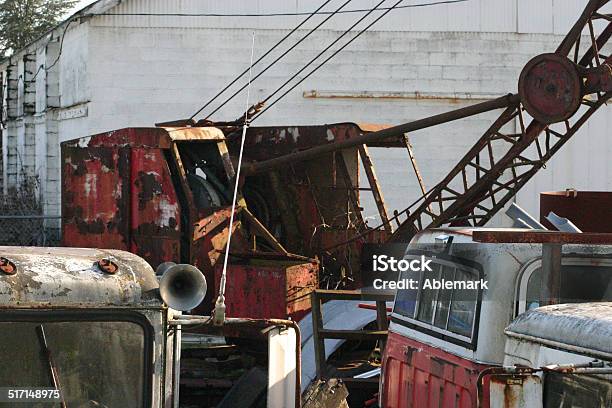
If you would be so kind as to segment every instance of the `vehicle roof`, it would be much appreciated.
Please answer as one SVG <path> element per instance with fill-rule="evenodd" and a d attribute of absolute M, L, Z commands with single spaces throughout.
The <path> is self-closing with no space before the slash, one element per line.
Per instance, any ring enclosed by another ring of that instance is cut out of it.
<path fill-rule="evenodd" d="M 213 127 L 189 127 L 173 128 L 151 127 L 133 127 L 120 129 L 66 141 L 62 143 L 62 147 L 76 147 L 80 148 L 89 147 L 122 147 L 126 146 L 137 147 L 159 148 L 166 149 L 170 147 L 173 142 L 184 142 L 188 141 L 195 142 L 216 142 L 225 140 L 225 136 L 220 129 Z"/>
<path fill-rule="evenodd" d="M 518 316 L 507 328 L 505 332 L 508 336 L 525 339 L 536 343 L 557 345 L 558 347 L 580 352 L 584 351 L 591 355 L 596 354 L 612 356 L 612 302 L 566 304 L 545 306 L 531 310 Z"/>
<path fill-rule="evenodd" d="M 0 257 L 7 259 L 16 266 L 16 273 L 10 275 L 0 271 L 0 309 L 8 309 L 68 307 L 91 308 L 116 307 L 149 307 L 158 308 L 163 306 L 158 290 L 159 286 L 154 272 L 150 265 L 140 257 L 124 251 L 114 250 L 70 248 L 0 247 Z M 103 271 L 96 263 L 102 259 L 109 259 L 119 267 L 115 274 L 110 274 Z"/>

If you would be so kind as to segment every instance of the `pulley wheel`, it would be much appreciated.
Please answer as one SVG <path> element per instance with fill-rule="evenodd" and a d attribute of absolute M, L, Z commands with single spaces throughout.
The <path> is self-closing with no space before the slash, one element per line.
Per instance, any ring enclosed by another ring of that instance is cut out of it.
<path fill-rule="evenodd" d="M 582 96 L 582 80 L 575 65 L 568 58 L 551 53 L 538 55 L 529 61 L 523 69 L 520 75 L 518 88 L 522 103 L 529 114 L 537 120 L 545 124 L 549 124 L 563 121 L 571 117 L 579 108 Z"/>

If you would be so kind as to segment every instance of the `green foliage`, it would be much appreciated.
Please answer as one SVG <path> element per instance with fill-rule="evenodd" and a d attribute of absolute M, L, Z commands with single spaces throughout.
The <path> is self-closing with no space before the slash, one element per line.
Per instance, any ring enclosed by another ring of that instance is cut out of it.
<path fill-rule="evenodd" d="M 0 0 L 0 56 L 5 55 L 12 50 L 17 50 L 25 46 L 42 35 L 57 24 L 61 19 L 77 2 L 76 0 Z"/>

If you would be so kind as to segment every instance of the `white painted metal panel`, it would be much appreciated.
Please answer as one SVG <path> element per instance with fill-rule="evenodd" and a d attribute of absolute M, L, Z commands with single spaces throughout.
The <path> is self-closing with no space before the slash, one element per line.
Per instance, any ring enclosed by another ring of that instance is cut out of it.
<path fill-rule="evenodd" d="M 566 0 L 553 0 L 553 32 L 556 34 L 561 34 L 565 35 L 570 29 L 579 17 L 586 4 L 586 1 Z"/>
<path fill-rule="evenodd" d="M 518 33 L 553 33 L 553 0 L 518 0 Z"/>
<path fill-rule="evenodd" d="M 292 29 L 307 16 L 235 17 L 143 16 L 135 15 L 139 13 L 235 14 L 310 13 L 323 4 L 323 0 L 298 0 L 294 2 L 279 0 L 267 0 L 232 2 L 216 0 L 129 0 L 108 11 L 109 14 L 130 14 L 128 15 L 116 15 L 100 18 L 95 24 L 140 27 L 227 28 L 268 29 Z M 392 11 L 376 24 L 374 29 L 384 31 L 473 31 L 514 32 L 516 28 L 516 0 L 469 0 L 464 3 L 429 5 L 437 0 L 404 0 L 398 9 Z M 338 14 L 324 27 L 336 30 L 347 28 L 366 12 Z M 354 0 L 342 10 L 366 10 L 375 6 L 379 1 L 365 0 Z M 312 18 L 303 28 L 312 28 L 324 19 L 325 15 Z M 322 10 L 333 11 L 346 0 L 334 0 Z M 380 7 L 390 7 L 396 2 L 387 0 Z M 382 12 L 373 12 L 367 21 L 371 21 Z"/>
<path fill-rule="evenodd" d="M 562 190 L 573 188 L 580 190 L 607 191 L 612 190 L 612 166 L 609 159 L 612 155 L 612 147 L 609 130 L 612 125 L 612 107 L 604 106 L 593 116 L 553 158 L 547 165 L 546 169 L 541 170 L 517 195 L 517 203 L 534 216 L 539 217 L 539 192 Z"/>
<path fill-rule="evenodd" d="M 268 354 L 269 358 L 268 367 L 268 382 L 267 407 L 272 408 L 278 407 L 295 408 L 296 383 L 297 374 L 296 367 L 296 353 L 298 352 L 296 348 L 296 331 L 292 328 L 287 329 L 275 328 L 268 333 Z"/>
<path fill-rule="evenodd" d="M 503 376 L 490 376 L 490 399 L 489 408 L 541 408 L 543 405 L 543 390 L 541 378 L 535 375 L 531 376 L 519 376 L 515 377 Z"/>

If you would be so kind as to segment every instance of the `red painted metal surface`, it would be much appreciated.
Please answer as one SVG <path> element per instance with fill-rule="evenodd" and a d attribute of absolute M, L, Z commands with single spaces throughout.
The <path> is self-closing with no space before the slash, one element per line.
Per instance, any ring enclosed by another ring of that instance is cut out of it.
<path fill-rule="evenodd" d="M 549 229 L 555 229 L 545 218 L 551 211 L 558 215 L 569 219 L 579 228 L 584 232 L 608 233 L 612 232 L 612 201 L 612 192 L 577 191 L 569 190 L 570 191 L 547 192 L 540 193 L 540 222 Z"/>
<path fill-rule="evenodd" d="M 62 151 L 63 162 L 62 175 L 62 184 L 63 242 L 64 246 L 110 248 L 128 250 L 130 246 L 129 227 L 129 150 L 117 147 L 95 147 L 84 149 L 74 146 L 63 146 Z"/>
<path fill-rule="evenodd" d="M 63 167 L 63 244 L 67 246 L 123 249 L 140 255 L 154 267 L 165 261 L 190 263 L 201 269 L 209 282 L 215 282 L 215 268 L 222 256 L 228 238 L 231 207 L 226 206 L 202 208 L 197 206 L 185 175 L 186 167 L 193 164 L 195 155 L 199 154 L 211 167 L 216 161 L 218 181 L 229 180 L 223 174 L 228 172 L 223 135 L 220 131 L 208 128 L 181 129 L 175 132 L 159 128 L 128 128 L 62 143 Z M 318 264 L 290 258 L 272 259 L 253 255 L 249 262 L 230 265 L 228 306 L 231 316 L 256 318 L 261 317 L 269 318 L 300 317 L 310 309 L 308 292 L 316 287 Z M 246 253 L 253 248 L 249 233 L 238 218 L 234 224 L 232 251 Z M 216 292 L 211 290 L 198 311 L 204 313 L 210 312 Z M 188 151 L 192 156 L 183 158 L 181 151 Z M 261 308 L 254 308 L 253 304 L 261 304 Z"/>
<path fill-rule="evenodd" d="M 391 331 L 388 338 L 383 361 L 383 375 L 381 387 L 381 395 L 382 407 L 387 408 L 475 408 L 477 404 L 477 382 L 479 373 L 488 366 L 461 358 L 442 350 L 400 335 Z M 489 407 L 488 398 L 485 398 L 483 407 Z M 485 383 L 485 392 L 488 388 L 488 383 Z"/>
<path fill-rule="evenodd" d="M 246 316 L 253 318 L 289 317 L 298 322 L 310 309 L 310 294 L 317 286 L 319 264 L 315 261 L 306 261 L 289 257 L 261 258 L 251 255 L 241 263 L 235 262 L 228 266 L 227 274 L 226 299 L 226 314 L 231 317 Z M 222 263 L 218 263 L 215 272 L 215 286 L 218 287 L 222 270 Z"/>
<path fill-rule="evenodd" d="M 181 213 L 176 194 L 168 166 L 161 149 L 143 148 L 132 148 L 130 164 L 130 220 L 131 240 L 130 251 L 140 255 L 155 267 L 166 260 L 180 260 L 180 243 L 181 233 L 179 224 Z"/>
<path fill-rule="evenodd" d="M 144 136 L 143 141 L 151 139 L 158 134 L 156 129 L 150 134 L 139 128 L 138 132 L 125 131 L 109 132 L 105 145 L 103 135 L 82 139 L 80 143 L 67 143 L 62 148 L 63 164 L 62 173 L 63 196 L 62 200 L 63 222 L 63 246 L 108 248 L 128 250 L 143 257 L 154 267 L 165 261 L 180 261 L 180 219 L 181 213 L 169 169 L 162 149 L 151 147 L 134 147 L 136 140 L 127 143 L 127 135 L 134 137 Z M 121 141 L 128 144 L 117 145 L 119 135 L 124 135 Z"/>

